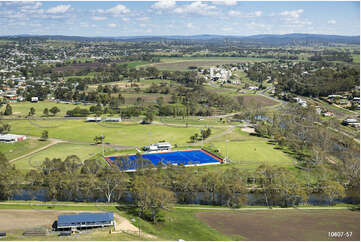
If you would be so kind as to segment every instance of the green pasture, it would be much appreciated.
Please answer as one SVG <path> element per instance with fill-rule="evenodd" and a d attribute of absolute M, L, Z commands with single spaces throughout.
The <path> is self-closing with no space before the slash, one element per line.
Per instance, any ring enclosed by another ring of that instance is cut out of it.
<path fill-rule="evenodd" d="M 267 143 L 267 140 L 259 140 L 255 141 L 248 141 L 230 142 L 227 144 L 224 142 L 216 142 L 212 144 L 218 148 L 223 155 L 226 156 L 227 152 L 226 146 L 228 146 L 228 158 L 232 161 L 232 165 L 236 166 L 240 168 L 255 169 L 260 165 L 264 163 L 281 166 L 285 167 L 290 168 L 294 167 L 291 158 L 286 154 L 281 151 L 276 149 L 273 145 Z"/>
<path fill-rule="evenodd" d="M 23 155 L 24 155 L 32 151 L 40 148 L 50 143 L 49 141 L 41 141 L 33 139 L 27 139 L 22 141 L 13 143 L 0 143 L 0 152 L 4 154 L 8 160 L 11 160 Z"/>
<path fill-rule="evenodd" d="M 120 63 L 121 64 L 128 64 L 126 65 L 130 68 L 134 68 L 138 66 L 144 65 L 150 63 L 147 61 L 130 61 L 132 62 Z"/>
<path fill-rule="evenodd" d="M 215 61 L 235 61 L 239 60 L 244 61 L 270 61 L 275 59 L 269 58 L 264 58 L 244 57 L 162 57 L 160 60 L 161 63 L 175 62 L 180 61 L 200 61 L 204 60 Z"/>
<path fill-rule="evenodd" d="M 9 116 L 12 117 L 24 117 L 28 115 L 31 107 L 35 107 L 35 117 L 39 117 L 43 116 L 43 110 L 46 108 L 50 109 L 55 106 L 59 108 L 60 112 L 56 114 L 57 117 L 64 116 L 65 116 L 67 111 L 73 109 L 77 106 L 79 106 L 82 108 L 89 108 L 89 106 L 87 105 L 77 105 L 60 103 L 48 101 L 41 101 L 36 103 L 26 102 L 11 103 L 12 111 L 13 115 Z M 5 111 L 6 104 L 2 106 L 1 111 Z M 52 116 L 50 112 L 49 111 L 49 116 Z M 8 116 L 3 116 L 6 117 Z"/>
<path fill-rule="evenodd" d="M 128 146 L 142 146 L 160 141 L 165 140 L 173 144 L 186 144 L 194 133 L 199 133 L 201 129 L 191 127 L 185 128 L 171 127 L 163 125 L 143 125 L 135 123 L 88 123 L 83 120 L 57 120 L 47 121 L 49 120 L 34 121 L 31 123 L 27 120 L 8 121 L 12 128 L 12 133 L 28 135 L 40 137 L 43 130 L 48 130 L 50 138 L 57 138 L 67 140 L 92 143 L 95 136 L 99 136 L 103 134 L 105 137 L 105 141 L 114 144 Z M 213 129 L 213 134 L 217 134 L 222 129 Z M 50 128 L 40 128 L 42 127 L 52 127 Z"/>
<path fill-rule="evenodd" d="M 353 58 L 353 62 L 356 63 L 360 63 L 360 55 L 353 54 L 352 56 Z"/>
<path fill-rule="evenodd" d="M 79 156 L 81 162 L 94 156 L 102 151 L 102 146 L 98 145 L 87 145 L 77 144 L 63 143 L 59 143 L 39 152 L 33 154 L 29 156 L 14 162 L 15 166 L 19 169 L 30 169 L 39 167 L 47 157 L 50 159 L 59 158 L 63 160 L 68 156 L 73 155 Z"/>
<path fill-rule="evenodd" d="M 270 61 L 274 59 L 261 58 L 243 57 L 176 57 L 172 58 L 169 57 L 165 58 L 161 58 L 160 63 L 155 63 L 138 66 L 139 67 L 146 67 L 151 66 L 155 67 L 160 70 L 177 71 L 188 71 L 190 66 L 204 67 L 208 67 L 213 66 L 224 64 L 241 63 L 249 62 L 266 61 Z"/>
<path fill-rule="evenodd" d="M 233 132 L 217 138 L 210 140 L 209 145 L 213 148 L 218 149 L 223 156 L 226 157 L 228 148 L 228 156 L 232 163 L 230 164 L 240 168 L 252 169 L 256 169 L 260 165 L 264 163 L 286 167 L 290 168 L 294 167 L 292 162 L 292 158 L 288 155 L 282 151 L 278 149 L 267 139 L 255 136 L 240 130 L 238 127 Z M 227 144 L 226 140 L 230 141 Z"/>
<path fill-rule="evenodd" d="M 185 127 L 187 124 L 190 125 L 195 125 L 202 126 L 202 125 L 206 128 L 207 126 L 212 125 L 212 126 L 216 125 L 223 126 L 228 125 L 231 123 L 224 121 L 226 122 L 220 121 L 220 119 L 219 118 L 201 117 L 192 116 L 190 117 L 185 118 L 179 117 L 158 117 L 154 120 L 164 123 L 170 124 L 181 125 Z"/>

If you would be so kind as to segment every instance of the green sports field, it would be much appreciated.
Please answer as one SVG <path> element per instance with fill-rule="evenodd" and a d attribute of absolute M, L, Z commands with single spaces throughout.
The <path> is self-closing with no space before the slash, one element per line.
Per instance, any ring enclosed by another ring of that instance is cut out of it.
<path fill-rule="evenodd" d="M 49 137 L 73 141 L 92 143 L 95 136 L 99 136 L 103 134 L 105 137 L 105 141 L 114 144 L 126 146 L 138 146 L 138 147 L 165 140 L 173 144 L 187 144 L 191 136 L 196 133 L 200 133 L 200 129 L 192 127 L 185 128 L 171 127 L 163 125 L 143 125 L 135 123 L 121 123 L 117 124 L 95 123 L 88 123 L 83 120 L 56 120 L 49 121 L 45 120 L 28 122 L 30 121 L 27 120 L 8 121 L 12 128 L 12 133 L 21 134 L 40 137 L 43 130 L 48 130 L 49 134 Z M 213 129 L 213 133 L 216 134 L 222 131 L 222 129 Z M 51 128 L 40 128 L 42 127 L 53 127 Z"/>
<path fill-rule="evenodd" d="M 232 165 L 240 168 L 249 169 L 255 169 L 263 163 L 267 163 L 272 165 L 276 165 L 290 168 L 294 167 L 292 162 L 292 158 L 287 154 L 280 150 L 275 148 L 273 144 L 269 143 L 269 140 L 261 137 L 255 136 L 243 131 L 239 128 L 235 128 L 232 133 L 227 133 L 225 136 L 217 137 L 211 140 L 210 144 L 213 148 L 218 149 L 223 156 L 227 156 L 227 147 L 228 149 L 228 155 Z M 228 144 L 227 145 L 226 140 L 229 140 Z"/>
<path fill-rule="evenodd" d="M 267 140 L 250 140 L 252 141 L 228 142 L 228 155 L 232 165 L 240 168 L 255 169 L 260 165 L 264 163 L 285 167 L 292 168 L 293 164 L 291 158 L 286 154 L 279 150 L 275 149 L 273 145 L 267 143 Z M 212 144 L 217 147 L 223 155 L 226 155 L 226 142 L 217 142 Z"/>

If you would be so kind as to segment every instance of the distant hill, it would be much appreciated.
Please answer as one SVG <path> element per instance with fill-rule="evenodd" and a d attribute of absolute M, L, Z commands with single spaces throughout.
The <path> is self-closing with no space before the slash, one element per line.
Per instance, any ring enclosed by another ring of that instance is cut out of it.
<path fill-rule="evenodd" d="M 232 41 L 245 44 L 258 45 L 277 45 L 308 44 L 326 44 L 330 43 L 347 44 L 360 44 L 360 36 L 349 36 L 333 35 L 311 34 L 294 33 L 292 34 L 276 35 L 270 34 L 246 36 L 208 35 L 196 35 L 190 36 L 176 35 L 154 36 L 131 36 L 105 37 L 101 36 L 97 37 L 70 36 L 56 35 L 21 35 L 1 36 L 0 39 L 25 39 L 29 38 L 46 39 L 57 40 L 80 41 L 145 41 L 178 40 L 197 42 L 217 42 Z"/>

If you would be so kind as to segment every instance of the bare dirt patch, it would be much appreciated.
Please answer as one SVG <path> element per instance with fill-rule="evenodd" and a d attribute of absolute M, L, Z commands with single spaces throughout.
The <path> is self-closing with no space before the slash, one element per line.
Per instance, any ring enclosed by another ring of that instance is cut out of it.
<path fill-rule="evenodd" d="M 4 231 L 6 232 L 10 231 L 29 230 L 36 228 L 42 227 L 51 228 L 52 224 L 56 221 L 58 216 L 63 214 L 76 213 L 75 211 L 57 210 L 59 211 L 51 210 L 29 210 L 23 209 L 25 210 L 5 209 L 0 209 L 0 231 Z"/>
<path fill-rule="evenodd" d="M 243 131 L 249 133 L 255 133 L 255 128 L 249 127 L 244 127 L 240 129 Z"/>
<path fill-rule="evenodd" d="M 199 212 L 196 216 L 201 220 L 205 222 L 210 226 L 220 232 L 231 236 L 238 235 L 244 236 L 247 240 L 256 241 L 272 241 L 287 240 L 295 241 L 330 240 L 343 240 L 358 241 L 360 238 L 360 215 L 359 211 L 340 210 L 273 210 L 268 211 L 257 211 L 213 212 Z M 351 238 L 330 238 L 328 235 L 329 232 L 352 232 Z"/>
<path fill-rule="evenodd" d="M 130 221 L 125 218 L 118 215 L 119 214 L 114 214 L 115 220 L 116 222 L 115 231 L 124 232 L 136 235 L 138 235 L 139 231 L 139 228 L 138 228 L 131 223 L 130 222 Z M 142 231 L 141 231 L 140 235 L 143 237 L 150 239 L 157 239 L 157 237 L 146 233 Z"/>

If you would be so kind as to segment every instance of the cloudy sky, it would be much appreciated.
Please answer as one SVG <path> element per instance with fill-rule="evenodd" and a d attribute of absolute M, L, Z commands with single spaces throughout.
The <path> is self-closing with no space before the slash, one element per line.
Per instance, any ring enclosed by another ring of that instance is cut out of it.
<path fill-rule="evenodd" d="M 161 1 L 150 1 L 86 2 L 63 1 L 39 2 L 8 2 L 0 1 L 0 35 L 28 34 L 53 35 L 102 36 L 128 36 L 151 35 L 188 35 L 205 34 L 240 35 L 300 33 L 334 34 L 345 35 L 360 35 L 360 2 L 248 2 L 231 0 L 219 1 L 183 1 L 163 0 Z"/>

